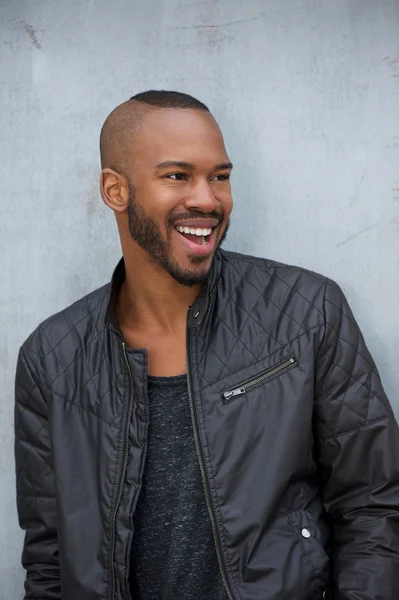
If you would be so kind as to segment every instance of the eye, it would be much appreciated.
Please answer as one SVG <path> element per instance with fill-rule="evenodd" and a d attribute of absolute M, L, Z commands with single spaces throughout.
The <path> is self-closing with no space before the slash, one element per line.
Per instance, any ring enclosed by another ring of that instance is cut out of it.
<path fill-rule="evenodd" d="M 180 181 L 184 180 L 185 177 L 186 179 L 186 175 L 187 174 L 178 172 L 178 173 L 167 174 L 169 175 L 165 176 L 175 181 Z"/>
<path fill-rule="evenodd" d="M 226 181 L 230 180 L 230 173 L 226 173 L 224 174 L 220 174 L 215 176 L 213 179 L 217 181 Z"/>

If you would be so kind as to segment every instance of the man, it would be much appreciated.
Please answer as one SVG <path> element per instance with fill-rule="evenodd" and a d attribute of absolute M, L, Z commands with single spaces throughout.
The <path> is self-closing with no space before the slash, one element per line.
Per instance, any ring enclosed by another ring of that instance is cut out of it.
<path fill-rule="evenodd" d="M 222 251 L 219 247 L 227 231 L 232 205 L 230 182 L 231 165 L 219 127 L 205 105 L 188 95 L 175 92 L 151 91 L 139 94 L 115 109 L 105 122 L 100 136 L 102 200 L 116 215 L 123 255 L 110 283 L 42 323 L 21 347 L 16 378 L 16 448 L 18 508 L 21 527 L 26 531 L 23 554 L 26 599 L 103 600 L 233 600 L 394 600 L 399 594 L 399 432 L 375 366 L 344 297 L 337 284 L 315 273 L 262 259 Z"/>

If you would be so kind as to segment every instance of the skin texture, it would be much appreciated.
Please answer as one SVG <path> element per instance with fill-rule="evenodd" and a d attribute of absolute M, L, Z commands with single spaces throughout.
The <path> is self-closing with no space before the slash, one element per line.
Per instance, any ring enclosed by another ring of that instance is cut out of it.
<path fill-rule="evenodd" d="M 133 347 L 146 347 L 149 353 L 149 370 L 151 374 L 169 376 L 185 371 L 185 336 L 187 309 L 199 292 L 209 272 L 214 254 L 226 230 L 232 207 L 229 159 L 219 127 L 209 112 L 193 109 L 148 107 L 132 101 L 114 111 L 115 123 L 107 133 L 107 153 L 103 161 L 104 167 L 101 176 L 101 191 L 104 202 L 113 210 L 116 217 L 126 268 L 126 279 L 119 296 L 117 314 L 126 342 Z M 175 223 L 189 224 L 199 220 L 216 225 L 209 250 L 201 257 L 187 245 L 175 228 Z M 187 163 L 183 165 L 159 165 L 166 162 Z M 107 121 L 113 125 L 111 115 Z M 122 126 L 119 120 L 122 115 Z"/>

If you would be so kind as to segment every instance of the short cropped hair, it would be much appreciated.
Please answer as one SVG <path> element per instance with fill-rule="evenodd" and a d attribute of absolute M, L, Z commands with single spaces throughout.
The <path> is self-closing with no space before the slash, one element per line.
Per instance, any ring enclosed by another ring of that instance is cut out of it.
<path fill-rule="evenodd" d="M 167 108 L 198 109 L 209 112 L 209 108 L 203 103 L 189 94 L 175 91 L 159 90 L 149 90 L 137 94 L 129 99 L 131 100 L 158 107 Z"/>

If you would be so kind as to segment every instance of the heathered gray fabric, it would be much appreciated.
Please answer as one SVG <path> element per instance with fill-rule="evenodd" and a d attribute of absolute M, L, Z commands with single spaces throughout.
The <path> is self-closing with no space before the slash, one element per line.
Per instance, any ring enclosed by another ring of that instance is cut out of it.
<path fill-rule="evenodd" d="M 209 515 L 207 509 L 195 447 L 190 412 L 186 376 L 168 378 L 152 377 L 148 378 L 149 422 L 148 449 L 142 488 L 134 518 L 134 531 L 131 560 L 133 597 L 143 600 L 227 600 L 218 565 Z"/>

